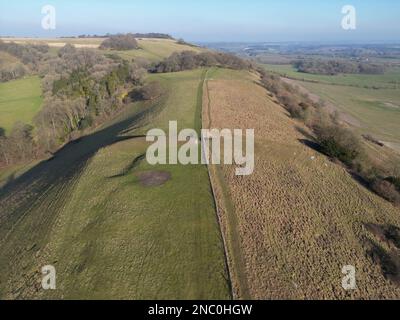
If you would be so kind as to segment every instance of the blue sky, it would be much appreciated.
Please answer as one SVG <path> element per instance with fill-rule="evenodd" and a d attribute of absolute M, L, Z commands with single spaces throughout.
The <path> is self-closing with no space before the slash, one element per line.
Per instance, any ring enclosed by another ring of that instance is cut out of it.
<path fill-rule="evenodd" d="M 0 35 L 52 37 L 85 34 L 98 34 L 124 32 L 162 32 L 191 41 L 356 41 L 362 42 L 389 41 L 400 41 L 400 1 L 396 0 L 284 0 L 132 0 L 21 0 L 15 1 L 0 0 Z M 46 31 L 41 28 L 41 7 L 48 4 L 52 5 L 56 8 L 57 18 L 57 30 Z M 352 4 L 357 10 L 357 30 L 346 31 L 341 28 L 342 6 Z"/>

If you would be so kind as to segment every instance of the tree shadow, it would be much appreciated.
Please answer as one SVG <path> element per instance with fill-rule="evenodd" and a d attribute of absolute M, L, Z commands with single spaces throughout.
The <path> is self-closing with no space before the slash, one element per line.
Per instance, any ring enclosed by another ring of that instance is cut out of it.
<path fill-rule="evenodd" d="M 295 126 L 295 129 L 300 133 L 306 138 L 309 140 L 314 141 L 315 141 L 315 137 L 309 132 L 303 128 L 299 126 Z"/>
<path fill-rule="evenodd" d="M 298 139 L 298 141 L 302 143 L 304 145 L 320 153 L 323 153 L 322 150 L 321 146 L 317 143 L 313 141 L 306 139 Z"/>
<path fill-rule="evenodd" d="M 135 113 L 119 121 L 93 133 L 70 142 L 55 152 L 52 158 L 41 162 L 18 177 L 8 181 L 4 186 L 0 188 L 0 242 L 4 239 L 5 235 L 24 214 L 37 203 L 39 198 L 49 190 L 54 189 L 62 185 L 67 184 L 79 176 L 93 156 L 101 149 L 121 141 L 143 137 L 142 135 L 138 136 L 124 136 L 126 129 L 139 124 L 153 115 L 160 106 L 156 103 L 143 110 Z"/>

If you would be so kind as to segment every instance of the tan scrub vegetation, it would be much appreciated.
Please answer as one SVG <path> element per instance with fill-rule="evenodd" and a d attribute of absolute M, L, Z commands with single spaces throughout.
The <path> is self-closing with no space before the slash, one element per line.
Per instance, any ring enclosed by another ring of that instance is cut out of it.
<path fill-rule="evenodd" d="M 365 224 L 371 223 L 396 229 L 400 226 L 400 210 L 362 186 L 340 165 L 333 163 L 326 157 L 304 144 L 308 129 L 299 122 L 290 118 L 287 112 L 272 99 L 266 90 L 253 82 L 242 80 L 249 75 L 239 71 L 236 76 L 229 79 L 221 71 L 214 74 L 207 84 L 203 108 L 203 125 L 215 128 L 255 128 L 256 159 L 255 173 L 247 177 L 236 177 L 233 166 L 217 166 L 211 170 L 213 184 L 217 194 L 220 218 L 227 244 L 235 294 L 239 298 L 274 299 L 369 299 L 400 298 L 400 289 L 396 281 L 399 270 L 397 266 L 399 243 L 391 246 L 365 228 Z M 342 287 L 342 268 L 346 265 L 356 266 L 357 290 L 345 291 Z"/>

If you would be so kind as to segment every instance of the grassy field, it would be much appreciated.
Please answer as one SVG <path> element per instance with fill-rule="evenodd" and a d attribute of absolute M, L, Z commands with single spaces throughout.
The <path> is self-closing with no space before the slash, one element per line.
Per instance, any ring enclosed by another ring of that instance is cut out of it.
<path fill-rule="evenodd" d="M 264 64 L 265 69 L 276 73 L 283 76 L 295 79 L 309 81 L 315 81 L 320 83 L 337 85 L 361 87 L 366 86 L 370 88 L 374 87 L 392 89 L 400 89 L 400 68 L 395 68 L 382 75 L 347 74 L 341 74 L 333 76 L 312 74 L 298 72 L 292 65 L 282 65 Z"/>
<path fill-rule="evenodd" d="M 384 238 L 364 228 L 365 223 L 400 227 L 400 210 L 364 188 L 343 168 L 302 143 L 307 138 L 295 129 L 303 125 L 289 118 L 285 110 L 279 106 L 270 98 L 265 90 L 242 75 L 233 78 L 217 72 L 213 76 L 213 80 L 207 82 L 209 102 L 204 105 L 205 124 L 215 128 L 255 128 L 255 174 L 245 177 L 235 177 L 235 166 L 219 166 L 212 170 L 212 180 L 217 192 L 217 200 L 225 237 L 228 242 L 229 254 L 234 276 L 234 291 L 240 298 L 277 299 L 366 299 L 400 298 L 400 291 L 396 283 L 399 270 L 394 268 L 395 280 L 390 282 L 386 263 L 396 261 L 396 250 Z M 357 290 L 345 291 L 342 287 L 342 268 L 346 265 L 356 266 Z"/>
<path fill-rule="evenodd" d="M 178 44 L 175 40 L 155 39 L 140 39 L 138 40 L 140 48 L 139 50 L 120 51 L 116 51 L 122 58 L 127 59 L 133 59 L 139 57 L 144 58 L 152 62 L 156 62 L 170 56 L 173 52 L 190 51 L 200 52 L 205 49 L 197 47 L 186 45 Z"/>
<path fill-rule="evenodd" d="M 206 167 L 202 166 L 161 165 L 152 167 L 139 157 L 145 153 L 147 144 L 140 138 L 117 142 L 121 131 L 127 134 L 143 134 L 149 127 L 168 128 L 168 120 L 177 120 L 180 127 L 196 127 L 200 119 L 194 117 L 201 104 L 199 93 L 205 73 L 204 69 L 186 72 L 151 76 L 147 81 L 160 80 L 167 93 L 158 101 L 151 104 L 134 104 L 115 120 L 79 142 L 70 144 L 58 153 L 53 160 L 45 162 L 35 167 L 0 194 L 0 240 L 1 269 L 0 298 L 36 298 L 40 297 L 69 299 L 73 298 L 126 299 L 229 299 L 231 294 L 221 239 Z M 40 266 L 53 263 L 57 271 L 57 290 L 45 293 L 40 288 Z M 154 174 L 158 172 L 168 173 L 170 179 L 160 186 L 144 186 L 141 181 L 141 174 Z M 151 110 L 145 118 L 135 116 L 146 110 Z M 39 185 L 40 196 L 34 195 Z"/>
<path fill-rule="evenodd" d="M 0 127 L 4 128 L 8 132 L 16 121 L 21 121 L 30 124 L 34 116 L 40 109 L 42 103 L 41 90 L 41 83 L 39 77 L 33 76 L 4 83 L 0 83 Z"/>
<path fill-rule="evenodd" d="M 341 111 L 349 114 L 361 123 L 361 128 L 357 128 L 361 133 L 368 134 L 375 136 L 382 141 L 396 143 L 400 144 L 400 132 L 399 128 L 400 120 L 400 90 L 383 89 L 377 90 L 340 86 L 333 86 L 324 84 L 300 82 L 300 84 L 323 99 L 336 105 Z"/>

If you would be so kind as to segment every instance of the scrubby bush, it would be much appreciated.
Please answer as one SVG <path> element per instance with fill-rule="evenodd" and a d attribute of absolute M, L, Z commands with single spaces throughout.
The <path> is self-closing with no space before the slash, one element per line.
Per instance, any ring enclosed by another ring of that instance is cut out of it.
<path fill-rule="evenodd" d="M 265 71 L 261 71 L 261 84 L 271 92 L 275 95 L 278 100 L 285 108 L 290 114 L 294 118 L 301 119 L 305 121 L 311 125 L 313 120 L 312 118 L 313 114 L 313 109 L 315 106 L 311 100 L 308 95 L 300 93 L 300 91 L 295 89 L 290 85 L 280 80 L 280 78 L 274 75 L 267 74 Z"/>
<path fill-rule="evenodd" d="M 0 51 L 3 51 L 19 59 L 22 64 L 29 68 L 33 70 L 37 70 L 41 61 L 45 58 L 50 48 L 46 45 L 38 45 L 28 44 L 24 45 L 13 43 L 14 42 L 8 43 L 0 40 Z"/>
<path fill-rule="evenodd" d="M 376 179 L 372 184 L 372 189 L 379 195 L 396 205 L 400 205 L 400 193 L 399 189 L 398 188 L 397 190 L 395 185 L 389 181 L 384 179 Z"/>
<path fill-rule="evenodd" d="M 11 130 L 10 134 L 7 137 L 4 133 L 0 137 L 0 166 L 8 165 L 26 161 L 31 159 L 36 156 L 37 149 L 36 144 L 33 138 L 33 128 L 31 125 L 25 124 L 21 122 L 16 122 Z"/>
<path fill-rule="evenodd" d="M 163 92 L 163 90 L 159 82 L 152 82 L 150 83 L 145 85 L 139 88 L 133 90 L 129 95 L 130 102 L 131 101 L 139 101 L 152 100 L 158 98 Z"/>
<path fill-rule="evenodd" d="M 61 57 L 76 54 L 77 50 L 74 45 L 68 43 L 58 51 L 58 56 Z"/>
<path fill-rule="evenodd" d="M 400 192 L 400 177 L 388 177 L 387 180 L 388 181 L 394 185 L 399 192 Z"/>
<path fill-rule="evenodd" d="M 0 65 L 0 82 L 4 82 L 21 78 L 27 74 L 28 72 L 27 68 L 22 64 L 20 63 L 14 63 L 12 64 L 7 64 L 9 65 L 1 64 Z"/>
<path fill-rule="evenodd" d="M 104 49 L 123 50 L 127 50 L 138 49 L 139 47 L 138 43 L 134 36 L 131 34 L 127 34 L 125 35 L 113 35 L 111 36 L 107 39 L 103 41 L 100 47 L 100 49 Z"/>
<path fill-rule="evenodd" d="M 315 131 L 317 135 L 317 139 L 324 153 L 331 157 L 336 158 L 348 165 L 353 165 L 353 161 L 360 156 L 363 152 L 362 146 L 360 141 L 358 137 L 350 130 L 339 125 L 332 124 L 327 126 L 317 126 Z"/>

